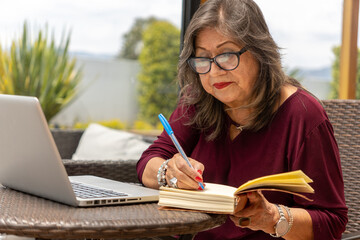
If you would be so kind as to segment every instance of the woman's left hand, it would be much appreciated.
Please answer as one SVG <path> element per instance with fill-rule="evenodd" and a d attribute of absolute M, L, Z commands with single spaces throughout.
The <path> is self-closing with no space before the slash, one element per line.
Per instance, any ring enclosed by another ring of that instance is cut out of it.
<path fill-rule="evenodd" d="M 274 227 L 280 216 L 277 209 L 275 205 L 267 201 L 267 200 L 260 191 L 256 191 L 247 193 L 248 203 L 244 209 L 240 210 L 235 209 L 235 214 L 230 216 L 231 219 L 237 227 L 244 227 L 248 228 L 252 230 L 261 230 L 267 233 L 274 233 Z"/>

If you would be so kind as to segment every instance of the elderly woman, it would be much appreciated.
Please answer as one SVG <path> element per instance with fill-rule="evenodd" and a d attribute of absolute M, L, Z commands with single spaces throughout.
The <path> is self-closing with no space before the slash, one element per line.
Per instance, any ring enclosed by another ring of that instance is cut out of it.
<path fill-rule="evenodd" d="M 285 75 L 283 71 L 278 47 L 271 36 L 260 9 L 252 0 L 209 0 L 198 9 L 187 29 L 178 69 L 178 78 L 181 89 L 179 104 L 170 118 L 170 124 L 194 167 L 189 167 L 174 146 L 165 132 L 144 152 L 137 166 L 140 181 L 148 187 L 156 188 L 168 184 L 178 188 L 199 189 L 199 182 L 212 182 L 229 185 L 236 187 L 249 180 L 260 176 L 300 169 L 315 181 L 312 185 L 316 193 L 310 196 L 314 201 L 310 202 L 289 194 L 274 192 L 255 192 L 248 194 L 249 204 L 242 210 L 229 217 L 228 221 L 220 227 L 197 234 L 196 239 L 271 239 L 276 236 L 286 239 L 340 239 L 347 222 L 347 208 L 345 204 L 342 174 L 338 149 L 331 125 L 321 104 L 295 80 Z"/>

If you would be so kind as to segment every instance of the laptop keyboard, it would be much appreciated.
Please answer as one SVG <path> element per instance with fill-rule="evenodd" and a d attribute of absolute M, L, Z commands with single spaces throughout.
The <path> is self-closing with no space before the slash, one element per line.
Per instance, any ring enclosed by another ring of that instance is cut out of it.
<path fill-rule="evenodd" d="M 71 182 L 71 184 L 75 193 L 76 196 L 84 199 L 91 198 L 97 198 L 116 197 L 120 197 L 127 196 L 127 194 L 125 193 L 112 191 L 112 190 L 103 189 L 94 187 L 80 183 Z"/>

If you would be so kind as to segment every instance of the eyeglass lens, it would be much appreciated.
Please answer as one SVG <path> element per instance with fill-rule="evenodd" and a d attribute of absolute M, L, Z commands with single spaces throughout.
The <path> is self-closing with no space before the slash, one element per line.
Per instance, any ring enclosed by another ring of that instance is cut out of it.
<path fill-rule="evenodd" d="M 239 57 L 237 53 L 224 53 L 214 57 L 213 59 L 207 58 L 193 58 L 190 60 L 190 64 L 191 64 L 193 69 L 198 73 L 206 73 L 210 71 L 211 67 L 211 62 L 215 62 L 219 67 L 225 70 L 232 70 L 236 68 L 238 66 L 239 62 Z"/>

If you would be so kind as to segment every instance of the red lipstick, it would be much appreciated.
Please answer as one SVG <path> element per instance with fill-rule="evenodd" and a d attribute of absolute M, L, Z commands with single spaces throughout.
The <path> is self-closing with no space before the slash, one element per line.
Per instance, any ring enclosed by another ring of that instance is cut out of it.
<path fill-rule="evenodd" d="M 231 82 L 219 82 L 221 83 L 217 83 L 213 84 L 214 87 L 218 89 L 222 89 L 226 87 L 231 84 L 233 83 Z"/>

